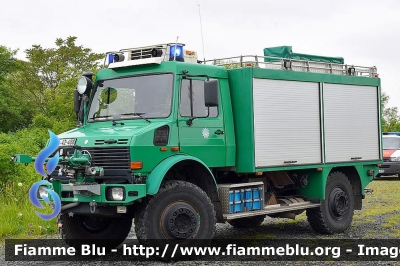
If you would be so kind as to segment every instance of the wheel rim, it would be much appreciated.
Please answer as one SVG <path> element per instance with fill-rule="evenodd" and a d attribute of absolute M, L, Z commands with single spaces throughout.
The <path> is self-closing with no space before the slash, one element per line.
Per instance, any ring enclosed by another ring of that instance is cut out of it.
<path fill-rule="evenodd" d="M 165 238 L 170 239 L 184 239 L 191 238 L 195 236 L 200 226 L 200 222 L 198 219 L 198 212 L 196 208 L 190 204 L 186 202 L 174 202 L 166 207 L 161 216 L 160 223 L 161 230 Z"/>
<path fill-rule="evenodd" d="M 349 198 L 347 194 L 343 189 L 339 187 L 335 187 L 331 192 L 329 196 L 329 202 L 330 210 L 334 218 L 338 220 L 342 219 L 348 212 L 349 210 Z"/>
<path fill-rule="evenodd" d="M 104 233 L 107 228 L 110 227 L 111 221 L 108 219 L 97 217 L 86 216 L 82 216 L 80 219 L 80 227 L 85 231 L 91 234 L 93 234 Z"/>

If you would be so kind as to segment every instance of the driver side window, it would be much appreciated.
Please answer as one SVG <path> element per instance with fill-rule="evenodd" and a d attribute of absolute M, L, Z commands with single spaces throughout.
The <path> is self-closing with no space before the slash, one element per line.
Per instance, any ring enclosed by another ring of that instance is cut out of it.
<path fill-rule="evenodd" d="M 218 117 L 218 107 L 213 107 L 207 108 L 204 104 L 204 80 L 197 80 L 183 79 L 181 84 L 180 99 L 180 113 L 182 117 Z M 192 98 L 193 108 L 193 115 L 191 109 L 190 98 Z M 190 81 L 192 84 L 192 92 L 190 89 Z"/>

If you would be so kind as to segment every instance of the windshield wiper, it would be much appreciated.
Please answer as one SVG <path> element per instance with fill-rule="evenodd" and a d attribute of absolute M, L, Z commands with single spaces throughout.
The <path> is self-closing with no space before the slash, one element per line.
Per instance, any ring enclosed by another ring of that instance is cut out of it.
<path fill-rule="evenodd" d="M 111 117 L 111 115 L 107 115 L 105 116 L 98 116 L 94 117 L 94 116 L 91 118 L 88 119 L 95 120 L 98 118 L 107 118 Z"/>
<path fill-rule="evenodd" d="M 152 122 L 148 119 L 142 116 L 143 115 L 146 113 L 125 113 L 120 115 L 134 115 L 139 117 L 150 123 Z"/>

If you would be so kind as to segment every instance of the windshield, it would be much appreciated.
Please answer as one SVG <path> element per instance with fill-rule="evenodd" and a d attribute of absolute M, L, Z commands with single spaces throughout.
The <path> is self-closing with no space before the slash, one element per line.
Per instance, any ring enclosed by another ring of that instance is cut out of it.
<path fill-rule="evenodd" d="M 171 111 L 173 80 L 173 74 L 160 74 L 153 75 L 129 77 L 116 79 L 99 81 L 92 100 L 88 115 L 88 121 L 110 120 L 114 117 L 118 117 L 118 119 L 147 118 L 164 118 L 169 116 Z"/>
<path fill-rule="evenodd" d="M 383 137 L 383 149 L 388 150 L 395 150 L 400 149 L 400 138 L 394 137 Z"/>

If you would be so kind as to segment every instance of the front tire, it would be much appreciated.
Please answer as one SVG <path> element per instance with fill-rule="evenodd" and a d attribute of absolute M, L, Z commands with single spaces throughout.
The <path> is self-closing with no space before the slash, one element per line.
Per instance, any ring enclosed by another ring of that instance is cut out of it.
<path fill-rule="evenodd" d="M 127 238 L 132 226 L 132 219 L 126 218 L 121 218 L 121 219 L 91 216 L 79 215 L 73 214 L 72 216 L 67 213 L 59 215 L 58 225 L 59 223 L 59 231 L 61 238 L 65 240 L 66 244 L 76 248 L 80 248 L 82 244 L 95 244 L 109 248 L 116 248 Z"/>
<path fill-rule="evenodd" d="M 346 175 L 341 172 L 334 172 L 329 175 L 327 179 L 325 200 L 321 201 L 321 204 L 319 208 L 307 209 L 307 217 L 310 225 L 316 232 L 324 234 L 344 233 L 351 225 L 352 219 L 353 218 L 355 202 L 352 187 L 350 182 Z"/>
<path fill-rule="evenodd" d="M 135 225 L 135 232 L 140 243 L 150 245 L 157 245 L 162 241 L 163 243 L 168 242 L 189 244 L 201 239 L 208 243 L 214 236 L 216 225 L 215 211 L 212 203 L 206 193 L 194 184 L 187 182 L 174 180 L 163 183 L 158 193 L 142 204 L 142 205 L 136 213 L 134 221 Z"/>

